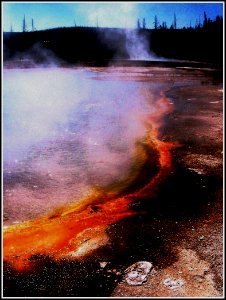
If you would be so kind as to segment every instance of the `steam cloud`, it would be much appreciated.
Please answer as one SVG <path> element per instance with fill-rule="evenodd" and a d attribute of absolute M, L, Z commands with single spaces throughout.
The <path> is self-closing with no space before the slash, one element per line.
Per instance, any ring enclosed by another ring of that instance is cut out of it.
<path fill-rule="evenodd" d="M 3 130 L 4 134 L 3 145 L 4 173 L 4 210 L 12 221 L 22 220 L 31 218 L 65 203 L 79 199 L 94 186 L 104 186 L 127 175 L 134 154 L 136 141 L 145 135 L 146 129 L 144 122 L 145 116 L 155 109 L 154 104 L 154 98 L 149 84 L 145 87 L 145 82 L 141 83 L 134 81 L 122 80 L 127 77 L 131 78 L 131 71 L 129 74 L 116 72 L 114 76 L 110 73 L 81 69 L 38 68 L 34 69 L 4 70 L 3 103 L 4 107 Z"/>
<path fill-rule="evenodd" d="M 118 3 L 115 6 L 114 3 L 106 3 L 99 5 L 90 3 L 86 6 L 83 12 L 84 6 L 80 8 L 81 12 L 86 13 L 88 21 L 92 24 L 97 24 L 97 19 L 99 27 L 116 27 L 112 24 L 117 24 L 118 27 L 125 28 L 126 44 L 126 49 L 130 60 L 147 60 L 152 61 L 159 60 L 163 60 L 165 59 L 156 55 L 150 50 L 148 38 L 144 36 L 146 35 L 141 35 L 136 28 L 136 22 L 139 17 L 138 12 L 139 11 L 137 7 L 138 3 L 125 2 L 123 3 Z M 107 42 L 111 42 L 113 38 L 110 33 L 107 37 Z"/>
<path fill-rule="evenodd" d="M 160 60 L 160 57 L 159 57 L 152 52 L 151 51 L 149 46 L 149 42 L 145 36 L 144 35 L 140 35 L 137 30 L 126 30 L 126 45 L 127 51 L 131 60 L 150 60 L 148 61 Z"/>

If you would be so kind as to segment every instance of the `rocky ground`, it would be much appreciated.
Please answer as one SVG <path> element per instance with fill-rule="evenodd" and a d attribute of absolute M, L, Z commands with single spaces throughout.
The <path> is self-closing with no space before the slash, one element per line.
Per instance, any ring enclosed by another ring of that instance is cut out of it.
<path fill-rule="evenodd" d="M 156 203 L 150 217 L 143 226 L 145 234 L 145 239 L 149 239 L 149 246 L 146 250 L 148 254 L 145 258 L 153 263 L 153 267 L 148 276 L 146 282 L 138 286 L 129 285 L 125 279 L 119 283 L 112 293 L 114 297 L 200 297 L 222 297 L 223 289 L 223 182 L 223 142 L 223 118 L 223 104 L 222 100 L 223 92 L 221 83 L 213 80 L 193 86 L 174 87 L 167 92 L 168 97 L 172 99 L 176 108 L 167 118 L 163 132 L 164 140 L 176 140 L 182 145 L 173 151 L 175 170 L 171 177 L 164 183 Z M 151 240 L 157 240 L 161 249 L 156 250 Z"/>

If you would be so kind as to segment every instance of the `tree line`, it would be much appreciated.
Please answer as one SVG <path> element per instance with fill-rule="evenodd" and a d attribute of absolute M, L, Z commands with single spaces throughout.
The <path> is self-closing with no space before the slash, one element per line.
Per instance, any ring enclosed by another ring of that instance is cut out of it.
<path fill-rule="evenodd" d="M 190 23 L 187 27 L 179 28 L 182 29 L 204 29 L 209 30 L 222 27 L 223 25 L 223 18 L 220 16 L 216 16 L 215 20 L 210 20 L 212 19 L 208 18 L 206 13 L 205 11 L 203 17 L 203 21 L 201 24 L 200 18 L 195 20 L 197 21 L 196 22 L 194 26 L 191 25 L 191 20 Z M 155 15 L 153 23 L 153 29 L 157 30 L 166 29 L 174 30 L 175 29 L 179 29 L 177 25 L 177 18 L 175 12 L 174 14 L 172 23 L 169 27 L 165 21 L 164 20 L 161 24 L 158 19 L 157 15 Z M 142 20 L 142 25 L 140 19 L 137 20 L 137 28 L 138 30 L 143 29 L 148 29 L 146 25 L 146 20 L 144 17 Z"/>
<path fill-rule="evenodd" d="M 216 16 L 215 20 L 210 20 L 212 19 L 208 18 L 206 12 L 204 12 L 203 17 L 203 21 L 201 24 L 200 17 L 196 20 L 195 25 L 192 26 L 190 20 L 190 24 L 185 27 L 185 26 L 182 28 L 178 28 L 177 22 L 178 20 L 175 13 L 174 13 L 172 22 L 170 26 L 169 27 L 165 21 L 161 22 L 160 23 L 159 19 L 157 15 L 154 16 L 153 26 L 152 29 L 157 30 L 159 30 L 164 29 L 162 30 L 171 29 L 169 30 L 178 29 L 204 29 L 209 30 L 222 27 L 223 25 L 223 17 L 219 16 Z M 136 28 L 139 30 L 142 29 L 150 29 L 152 28 L 147 28 L 147 23 L 145 18 L 141 19 L 143 20 L 137 19 L 137 24 Z M 24 17 L 22 21 L 22 32 L 26 32 L 29 31 L 28 28 L 26 20 L 24 14 Z M 34 20 L 32 17 L 31 22 L 31 31 L 35 31 L 37 30 L 35 26 L 34 25 Z M 10 32 L 13 32 L 13 27 L 11 23 Z M 75 20 L 74 21 L 74 27 L 77 27 Z M 97 22 L 97 26 L 96 24 L 97 29 L 99 27 L 98 23 L 98 19 Z"/>

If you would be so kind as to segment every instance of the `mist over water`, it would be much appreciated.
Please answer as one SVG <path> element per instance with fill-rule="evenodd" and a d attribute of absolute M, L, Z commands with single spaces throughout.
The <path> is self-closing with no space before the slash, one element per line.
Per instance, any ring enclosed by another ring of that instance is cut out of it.
<path fill-rule="evenodd" d="M 129 132 L 135 138 L 144 132 L 141 124 L 137 124 L 136 115 L 142 108 L 142 104 L 138 102 L 139 92 L 137 88 L 137 84 L 133 82 L 125 84 L 119 81 L 96 81 L 92 79 L 93 73 L 85 71 L 71 70 L 54 69 L 16 70 L 10 70 L 4 71 L 4 87 L 3 91 L 4 105 L 4 161 L 9 162 L 15 160 L 19 160 L 26 157 L 27 153 L 31 147 L 40 143 L 47 143 L 71 134 L 76 135 L 77 138 L 84 141 L 88 144 L 98 145 L 111 138 L 118 138 L 122 135 Z M 135 123 L 131 124 L 129 121 L 131 117 Z M 135 129 L 132 134 L 131 127 Z"/>
<path fill-rule="evenodd" d="M 140 72 L 127 73 L 122 71 L 116 72 L 105 72 L 101 69 L 89 69 L 38 68 L 34 69 L 17 69 L 4 70 L 3 103 L 3 116 L 4 204 L 5 219 L 10 223 L 32 218 L 59 206 L 81 198 L 94 187 L 107 185 L 114 181 L 120 181 L 129 171 L 135 152 L 135 143 L 146 134 L 145 119 L 155 108 L 156 93 L 160 89 L 159 85 L 152 86 L 145 82 L 133 80 Z"/>

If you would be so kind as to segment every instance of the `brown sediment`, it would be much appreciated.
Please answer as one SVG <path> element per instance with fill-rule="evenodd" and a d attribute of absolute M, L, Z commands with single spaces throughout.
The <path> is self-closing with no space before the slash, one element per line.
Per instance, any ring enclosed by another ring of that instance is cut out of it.
<path fill-rule="evenodd" d="M 208 297 L 219 297 L 220 295 L 214 284 L 214 277 L 210 270 L 210 265 L 204 260 L 200 259 L 196 252 L 194 250 L 178 247 L 178 257 L 176 262 L 164 269 L 153 269 L 150 274 L 147 281 L 144 285 L 136 287 L 130 286 L 125 282 L 121 282 L 114 291 L 112 295 L 114 297 L 120 296 L 129 297 L 133 297 L 138 295 L 141 297 Z"/>
<path fill-rule="evenodd" d="M 39 255 L 52 257 L 50 259 L 56 260 L 64 258 L 75 259 L 82 257 L 94 249 L 107 243 L 108 239 L 106 233 L 106 228 L 110 225 L 124 218 L 136 214 L 129 206 L 130 203 L 137 199 L 148 196 L 155 191 L 159 184 L 171 169 L 171 149 L 175 147 L 175 143 L 168 143 L 159 140 L 158 135 L 162 119 L 164 115 L 172 110 L 172 106 L 163 94 L 157 103 L 157 111 L 151 115 L 146 120 L 148 131 L 143 141 L 137 143 L 137 154 L 135 158 L 135 166 L 138 160 L 141 167 L 132 168 L 127 178 L 116 184 L 110 185 L 108 187 L 96 189 L 86 197 L 67 206 L 60 208 L 45 216 L 19 224 L 6 227 L 4 231 L 4 261 L 18 271 L 29 270 L 35 265 L 32 257 Z M 147 178 L 144 178 L 143 167 L 147 168 Z M 155 154 L 150 157 L 150 151 Z M 137 190 L 133 190 L 135 185 Z"/>
<path fill-rule="evenodd" d="M 167 96 L 173 100 L 175 107 L 174 111 L 169 116 L 162 133 L 167 140 L 176 139 L 182 146 L 175 149 L 173 155 L 175 169 L 174 174 L 166 179 L 165 183 L 161 186 L 155 206 L 150 207 L 151 217 L 142 219 L 142 236 L 148 251 L 141 254 L 142 259 L 146 258 L 153 263 L 154 268 L 146 283 L 137 287 L 128 285 L 122 279 L 110 296 L 115 297 L 223 297 L 223 169 L 223 98 L 222 81 L 217 81 L 218 77 L 213 76 L 213 79 L 207 77 L 193 86 L 176 86 L 167 91 Z M 173 288 L 163 283 L 168 278 L 175 281 L 181 280 L 183 285 Z"/>

